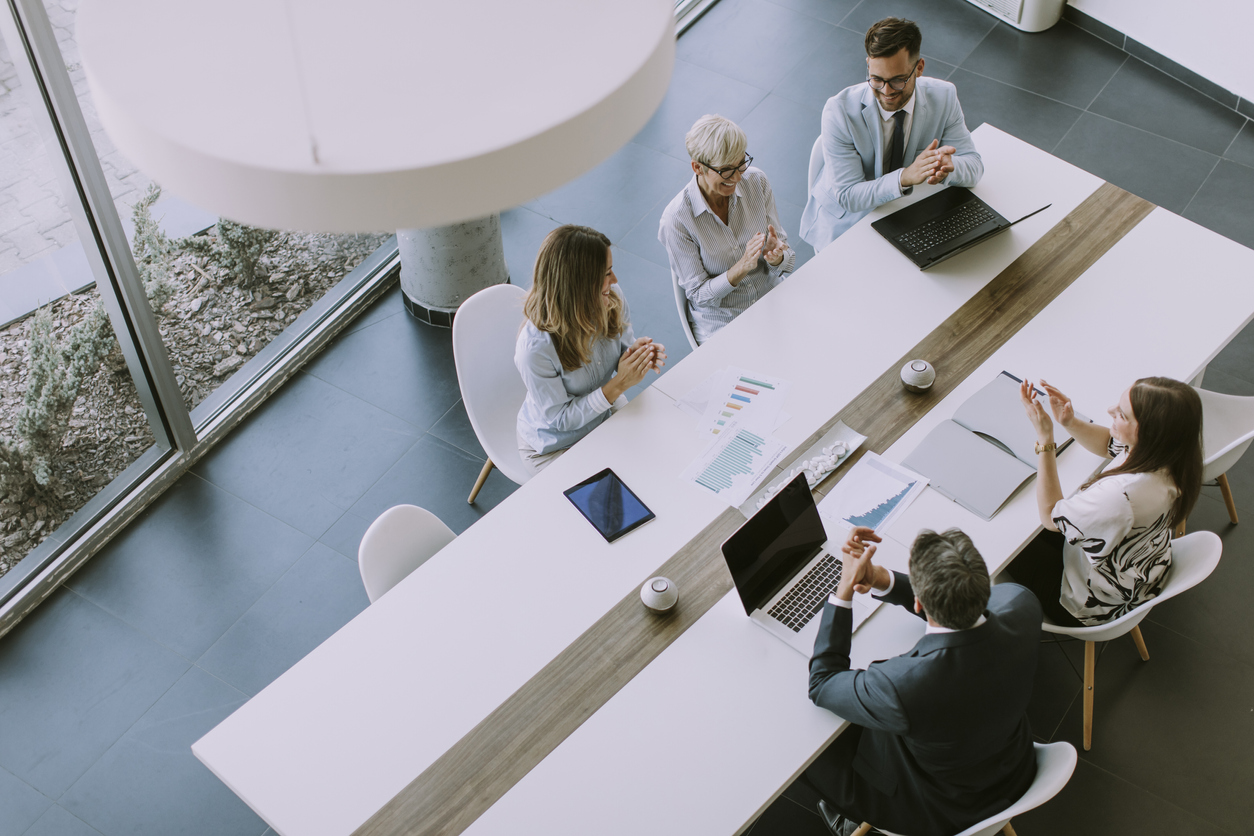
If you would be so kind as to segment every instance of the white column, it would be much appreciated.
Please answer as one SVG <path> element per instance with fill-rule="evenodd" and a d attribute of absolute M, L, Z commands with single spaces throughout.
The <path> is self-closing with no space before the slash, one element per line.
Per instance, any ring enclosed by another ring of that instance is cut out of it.
<path fill-rule="evenodd" d="M 475 293 L 489 286 L 509 282 L 509 277 L 504 256 L 499 213 L 488 217 L 452 225 L 420 229 L 397 230 L 401 266 L 400 281 L 407 310 L 422 321 L 450 328 L 453 316 L 461 303 Z"/>

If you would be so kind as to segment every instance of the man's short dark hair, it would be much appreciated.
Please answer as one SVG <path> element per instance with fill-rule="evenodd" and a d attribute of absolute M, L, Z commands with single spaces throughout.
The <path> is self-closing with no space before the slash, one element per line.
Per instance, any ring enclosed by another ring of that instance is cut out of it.
<path fill-rule="evenodd" d="M 917 60 L 920 54 L 922 38 L 919 28 L 913 21 L 892 17 L 875 22 L 868 30 L 865 37 L 865 46 L 868 57 L 890 57 L 905 47 L 911 60 Z"/>
<path fill-rule="evenodd" d="M 920 532 L 911 548 L 909 574 L 912 587 L 926 614 L 939 625 L 951 629 L 971 628 L 986 609 L 990 594 L 990 580 L 985 562 L 967 535 L 959 529 L 950 529 L 941 534 L 926 529 Z"/>

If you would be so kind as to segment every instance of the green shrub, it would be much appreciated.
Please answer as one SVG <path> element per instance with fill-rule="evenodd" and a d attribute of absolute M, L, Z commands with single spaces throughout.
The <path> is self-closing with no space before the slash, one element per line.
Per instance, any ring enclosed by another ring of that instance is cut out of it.
<path fill-rule="evenodd" d="M 179 251 L 161 229 L 158 222 L 152 218 L 151 208 L 161 195 L 161 188 L 153 182 L 143 197 L 132 208 L 132 218 L 135 230 L 131 246 L 133 256 L 145 290 L 155 312 L 162 313 L 165 305 L 174 295 L 176 288 L 171 277 L 173 262 Z"/>
<path fill-rule="evenodd" d="M 233 278 L 234 283 L 242 289 L 248 289 L 254 286 L 261 277 L 259 265 L 266 247 L 274 240 L 278 233 L 274 231 L 247 226 L 222 218 L 216 223 L 216 237 L 193 236 L 179 240 L 176 245 L 189 251 L 208 256 Z"/>

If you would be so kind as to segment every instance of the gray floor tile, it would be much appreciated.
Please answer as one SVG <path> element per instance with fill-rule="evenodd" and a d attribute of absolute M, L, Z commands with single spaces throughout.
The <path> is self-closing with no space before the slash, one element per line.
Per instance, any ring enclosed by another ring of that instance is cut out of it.
<path fill-rule="evenodd" d="M 1091 111 L 1207 152 L 1216 156 L 1224 153 L 1246 120 L 1217 102 L 1136 59 L 1131 59 L 1124 64 L 1090 107 Z"/>
<path fill-rule="evenodd" d="M 827 836 L 830 832 L 819 816 L 816 805 L 813 809 L 804 808 L 786 796 L 781 795 L 754 823 L 751 832 L 752 836 Z"/>
<path fill-rule="evenodd" d="M 254 695 L 301 659 L 369 605 L 356 562 L 318 542 L 297 561 L 197 662 L 198 666 L 248 695 Z"/>
<path fill-rule="evenodd" d="M 373 519 L 366 519 L 347 510 L 322 536 L 319 541 L 353 561 L 357 560 L 358 550 L 361 540 Z"/>
<path fill-rule="evenodd" d="M 422 435 L 418 428 L 310 374 L 300 374 L 193 469 L 198 475 L 316 539 L 347 508 Z M 368 363 L 358 351 L 323 354 L 336 378 L 348 378 L 348 369 L 338 363 L 347 355 L 358 359 L 358 389 L 378 382 L 393 355 L 378 354 Z M 388 328 L 396 317 L 374 326 L 394 334 L 431 326 L 402 319 L 400 327 Z M 420 358 L 401 348 L 394 344 L 401 371 L 422 365 Z M 429 419 L 433 422 L 456 398 L 455 394 L 437 415 Z"/>
<path fill-rule="evenodd" d="M 630 305 L 633 329 L 637 337 L 649 337 L 666 346 L 667 359 L 663 374 L 690 353 L 691 349 L 683 333 L 675 301 L 670 270 L 616 248 L 614 255 L 616 272 L 625 297 Z M 631 398 L 659 377 L 650 371 L 643 382 L 628 392 Z"/>
<path fill-rule="evenodd" d="M 428 434 L 423 436 L 350 510 L 357 517 L 373 520 L 387 508 L 400 504 L 413 504 L 431 511 L 455 532 L 461 533 L 514 491 L 517 486 L 497 470 L 493 470 L 473 506 L 465 502 L 480 472 L 483 461 Z"/>
<path fill-rule="evenodd" d="M 614 242 L 616 248 L 626 250 L 659 266 L 669 269 L 669 259 L 665 247 L 659 239 L 659 227 L 662 214 L 675 195 L 673 194 L 662 198 L 649 210 L 629 233 L 622 238 Z M 675 194 L 681 190 L 688 181 L 686 179 Z"/>
<path fill-rule="evenodd" d="M 560 223 L 524 207 L 517 207 L 501 214 L 502 237 L 511 283 L 528 290 L 532 283 L 535 259 L 544 238 Z"/>
<path fill-rule="evenodd" d="M 4 769 L 0 769 L 0 836 L 20 836 L 53 805 L 53 800 L 39 792 Z"/>
<path fill-rule="evenodd" d="M 387 291 L 347 328 L 340 335 L 341 339 L 348 334 L 367 328 L 385 319 L 402 314 L 408 314 L 404 307 L 401 289 L 398 282 Z"/>
<path fill-rule="evenodd" d="M 1079 642 L 1057 641 L 1050 634 L 1042 633 L 1032 696 L 1027 711 L 1033 734 L 1045 741 L 1053 740 L 1063 718 L 1074 701 L 1081 694 L 1082 684 L 1083 646 Z"/>
<path fill-rule="evenodd" d="M 923 34 L 922 53 L 959 67 L 967 57 L 993 28 L 998 25 L 994 18 L 964 0 L 865 0 L 842 21 L 842 26 L 863 35 L 874 22 L 890 16 L 902 17 L 915 21 Z"/>
<path fill-rule="evenodd" d="M 370 327 L 336 339 L 332 347 L 305 367 L 306 373 L 398 418 L 420 431 L 428 429 L 460 398 L 452 352 L 451 329 L 432 326 L 408 316 L 387 318 Z M 358 435 L 361 426 L 376 422 L 364 413 L 342 428 Z M 389 433 L 403 433 L 403 428 L 380 417 L 378 430 Z M 283 394 L 294 385 L 289 382 Z"/>
<path fill-rule="evenodd" d="M 748 137 L 750 149 L 754 149 L 755 165 L 768 175 L 776 198 L 804 206 L 807 196 L 807 176 L 811 146 L 819 134 L 821 109 L 806 107 L 772 93 L 750 113 L 741 124 Z"/>
<path fill-rule="evenodd" d="M 0 766 L 49 797 L 56 798 L 86 771 L 191 666 L 189 662 L 66 588 L 55 593 L 0 642 L 0 760 Z"/>
<path fill-rule="evenodd" d="M 1221 370 L 1212 362 L 1205 374 L 1205 380 L 1202 388 L 1217 392 L 1248 397 L 1254 396 L 1254 382 L 1248 381 Z"/>
<path fill-rule="evenodd" d="M 1254 693 L 1254 667 L 1223 653 L 1224 649 L 1193 642 L 1149 620 L 1140 625 L 1151 659 L 1143 663 L 1128 637 L 1109 643 L 1096 670 L 1093 746 L 1084 759 L 1215 826 L 1232 833 L 1245 833 L 1254 817 L 1254 796 L 1248 789 L 1254 782 L 1254 761 L 1249 756 L 1254 740 L 1249 694 Z M 1082 704 L 1077 701 L 1065 717 L 1058 736 L 1080 747 L 1082 735 Z M 1151 832 L 1171 832 L 1154 827 Z"/>
<path fill-rule="evenodd" d="M 106 836 L 166 836 L 177 833 L 187 836 L 259 836 L 267 825 L 191 753 L 191 745 L 245 702 L 245 695 L 196 667 L 190 670 L 62 797 L 60 804 L 67 810 Z"/>
<path fill-rule="evenodd" d="M 960 68 L 950 77 L 957 87 L 967 126 L 972 130 L 984 123 L 988 123 L 1039 148 L 1051 151 L 1081 117 L 1082 110 Z"/>
<path fill-rule="evenodd" d="M 686 163 L 691 160 L 685 145 L 685 136 L 696 120 L 705 114 L 716 114 L 737 122 L 767 95 L 767 90 L 757 86 L 753 86 L 701 66 L 683 61 L 676 61 L 667 95 L 647 125 L 633 138 L 633 142 L 660 151 Z"/>
<path fill-rule="evenodd" d="M 482 460 L 486 460 L 487 456 L 478 439 L 467 415 L 463 401 L 459 400 L 430 430 L 430 434 L 459 448 Z"/>
<path fill-rule="evenodd" d="M 1003 83 L 1083 109 L 1095 99 L 1127 58 L 1126 53 L 1095 36 L 1063 21 L 1045 32 L 1025 33 L 1005 24 L 996 25 L 962 64 L 961 69 L 996 79 Z"/>
<path fill-rule="evenodd" d="M 1218 371 L 1244 382 L 1254 384 L 1254 321 L 1236 335 L 1208 366 L 1203 386 L 1208 389 L 1224 392 L 1228 394 L 1249 394 L 1244 391 L 1220 388 L 1212 381 L 1212 372 Z"/>
<path fill-rule="evenodd" d="M 1254 169 L 1221 159 L 1184 211 L 1184 216 L 1247 247 L 1254 247 Z"/>
<path fill-rule="evenodd" d="M 1216 836 L 1217 832 L 1212 825 L 1093 764 L 1082 756 L 1070 781 L 1057 796 L 1042 806 L 1015 818 L 1012 823 L 1018 836 L 1056 836 L 1064 833 L 1070 836 L 1138 836 L 1170 833 L 1174 836 Z"/>
<path fill-rule="evenodd" d="M 1073 164 L 1173 212 L 1182 213 L 1216 164 L 1215 156 L 1144 131 L 1091 113 L 1084 113 L 1054 150 L 1056 155 Z"/>
<path fill-rule="evenodd" d="M 807 56 L 833 27 L 815 18 L 764 0 L 739 0 L 733 3 L 719 3 L 704 15 L 697 25 L 677 42 L 676 57 L 758 88 L 770 89 Z M 751 58 L 746 57 L 747 51 L 753 53 Z"/>
<path fill-rule="evenodd" d="M 310 537 L 196 476 L 189 473 L 67 583 L 74 591 L 188 659 L 197 659 L 313 544 Z"/>
<path fill-rule="evenodd" d="M 828 99 L 847 87 L 865 82 L 867 75 L 864 34 L 844 28 L 836 28 L 827 33 L 812 52 L 773 87 L 771 92 L 821 113 L 823 107 Z M 929 63 L 925 68 L 924 75 L 932 75 Z"/>
<path fill-rule="evenodd" d="M 582 177 L 533 201 L 529 206 L 539 213 L 562 223 L 579 224 L 597 229 L 615 242 L 623 237 L 661 200 L 675 195 L 691 173 L 690 164 L 658 151 L 630 141 L 608 160 Z"/>
<path fill-rule="evenodd" d="M 819 20 L 835 25 L 840 24 L 850 11 L 856 7 L 861 0 L 768 0 L 775 4 L 807 15 Z"/>
<path fill-rule="evenodd" d="M 25 832 L 24 836 L 103 836 L 98 831 L 92 828 L 59 806 L 53 806 L 47 810 L 33 826 Z"/>
<path fill-rule="evenodd" d="M 1225 158 L 1241 164 L 1247 167 L 1254 168 L 1254 122 L 1247 121 L 1229 147 L 1223 154 Z"/>

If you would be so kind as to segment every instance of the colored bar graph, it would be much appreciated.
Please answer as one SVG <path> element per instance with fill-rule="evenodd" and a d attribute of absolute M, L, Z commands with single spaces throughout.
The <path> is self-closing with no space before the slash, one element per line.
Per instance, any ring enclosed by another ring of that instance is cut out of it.
<path fill-rule="evenodd" d="M 742 382 L 772 390 L 775 388 L 773 385 L 746 377 L 742 376 L 738 379 Z"/>

